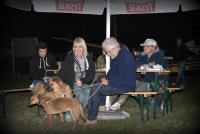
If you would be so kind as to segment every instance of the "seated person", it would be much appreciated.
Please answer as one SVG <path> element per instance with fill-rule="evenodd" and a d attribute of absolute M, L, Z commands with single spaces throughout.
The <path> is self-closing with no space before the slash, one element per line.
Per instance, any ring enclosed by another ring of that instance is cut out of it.
<path fill-rule="evenodd" d="M 73 46 L 73 50 L 69 52 L 67 56 L 65 58 L 60 70 L 57 75 L 67 84 L 69 84 L 72 89 L 74 90 L 73 93 L 75 95 L 76 99 L 80 101 L 84 109 L 85 109 L 88 102 L 88 100 L 90 89 L 88 86 L 86 89 L 86 86 L 90 84 L 92 81 L 94 77 L 95 73 L 95 65 L 90 54 L 88 53 L 87 46 L 85 40 L 81 37 L 77 37 L 74 39 Z"/>
<path fill-rule="evenodd" d="M 96 61 L 96 69 L 100 69 L 101 67 L 101 69 L 106 67 L 106 55 L 104 51 L 102 51 L 102 54 L 98 56 L 97 60 Z M 105 72 L 97 72 L 96 71 L 95 76 L 92 83 L 93 83 L 100 77 L 104 77 L 105 76 Z"/>
<path fill-rule="evenodd" d="M 96 68 L 105 68 L 106 66 L 106 55 L 104 51 L 102 51 L 102 54 L 98 56 L 96 63 Z"/>
<path fill-rule="evenodd" d="M 164 69 L 165 68 L 165 64 L 164 55 L 163 51 L 159 49 L 159 48 L 156 41 L 153 39 L 146 39 L 144 43 L 139 46 L 143 46 L 143 51 L 138 57 L 136 61 L 137 67 L 139 67 L 145 64 L 146 64 L 150 67 L 157 64 L 161 65 Z M 150 83 L 152 84 L 154 81 L 155 77 L 154 73 L 148 73 L 143 76 L 138 78 L 137 77 L 136 86 L 136 91 L 147 91 L 150 87 Z M 128 95 L 121 95 L 117 100 L 110 108 L 110 109 L 115 110 L 119 110 L 121 105 L 123 105 L 127 99 L 128 97 Z M 162 101 L 162 99 L 160 95 L 158 98 L 158 105 L 160 108 Z M 162 77 L 159 77 L 159 81 L 161 81 L 165 78 Z"/>
<path fill-rule="evenodd" d="M 88 108 L 88 118 L 86 122 L 86 125 L 95 124 L 97 123 L 97 117 L 98 111 L 102 101 L 105 97 L 106 96 L 118 95 L 124 93 L 135 90 L 136 74 L 136 63 L 132 55 L 128 50 L 124 48 L 120 48 L 120 46 L 118 42 L 115 38 L 111 37 L 104 40 L 102 44 L 102 48 L 103 48 L 105 52 L 111 59 L 110 69 L 105 77 L 100 79 L 101 85 L 97 87 L 99 88 L 91 88 L 90 93 L 90 95 L 94 95 L 88 100 L 87 110 Z"/>
<path fill-rule="evenodd" d="M 35 84 L 39 82 L 42 83 L 44 83 L 44 78 L 45 80 L 46 76 L 50 76 L 54 75 L 53 72 L 46 73 L 46 69 L 57 69 L 58 67 L 56 62 L 56 58 L 49 52 L 48 53 L 48 48 L 46 44 L 40 41 L 38 44 L 37 49 L 38 53 L 39 54 L 31 58 L 30 63 L 30 73 L 32 80 L 33 80 L 31 86 L 29 87 L 34 87 Z"/>

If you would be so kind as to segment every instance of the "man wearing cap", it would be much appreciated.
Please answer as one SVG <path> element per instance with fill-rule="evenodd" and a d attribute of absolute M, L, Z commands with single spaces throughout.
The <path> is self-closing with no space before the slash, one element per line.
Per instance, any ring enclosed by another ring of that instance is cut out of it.
<path fill-rule="evenodd" d="M 144 43 L 140 44 L 140 46 L 143 46 L 143 51 L 139 56 L 137 60 L 137 66 L 140 66 L 144 64 L 148 64 L 151 67 L 156 64 L 159 64 L 163 66 L 164 67 L 165 67 L 164 54 L 162 50 L 160 50 L 158 46 L 156 41 L 153 39 L 146 39 Z"/>
<path fill-rule="evenodd" d="M 160 65 L 164 68 L 166 67 L 164 57 L 164 52 L 161 50 L 159 48 L 156 41 L 153 39 L 146 39 L 145 42 L 140 45 L 141 46 L 143 46 L 143 52 L 141 53 L 136 61 L 137 62 L 137 66 L 139 67 L 146 64 L 148 67 L 152 68 L 153 65 L 155 65 L 159 64 Z M 139 91 L 146 91 L 150 89 L 151 89 L 150 84 L 151 83 L 153 83 L 155 78 L 155 73 L 148 73 L 143 76 L 139 78 L 138 79 L 136 82 L 136 86 L 137 86 L 136 90 Z M 162 102 L 162 97 L 160 94 L 158 97 L 157 109 L 160 110 L 162 110 L 162 106 L 161 108 Z M 158 79 L 159 79 L 159 82 L 162 82 L 164 79 L 165 78 L 160 76 Z M 151 106 L 151 103 L 150 104 Z"/>
<path fill-rule="evenodd" d="M 40 41 L 38 44 L 37 48 L 38 54 L 39 55 L 34 56 L 30 61 L 30 74 L 33 81 L 31 85 L 31 88 L 33 85 L 33 88 L 35 84 L 39 82 L 43 83 L 43 79 L 44 79 L 46 75 L 50 76 L 54 75 L 50 73 L 48 74 L 46 74 L 46 69 L 54 69 L 58 68 L 56 61 L 56 60 L 55 56 L 48 52 L 48 48 L 46 44 L 44 42 Z"/>
<path fill-rule="evenodd" d="M 162 50 L 160 50 L 158 46 L 156 41 L 153 39 L 146 39 L 144 43 L 140 44 L 140 46 L 143 46 L 143 52 L 140 54 L 136 60 L 137 67 L 139 67 L 146 64 L 147 65 L 150 67 L 151 67 L 158 64 L 165 68 L 164 54 Z M 147 91 L 150 87 L 149 88 L 149 83 L 154 82 L 155 76 L 155 74 L 153 73 L 148 73 L 143 76 L 138 78 L 137 77 L 136 84 L 136 91 Z M 128 94 L 126 97 L 124 94 L 124 96 L 118 99 L 110 108 L 110 109 L 115 110 L 119 110 L 122 105 L 124 104 L 128 97 Z M 159 98 L 159 107 L 160 107 L 162 99 L 161 97 L 157 97 Z M 159 81 L 163 79 L 163 77 L 159 77 Z"/>

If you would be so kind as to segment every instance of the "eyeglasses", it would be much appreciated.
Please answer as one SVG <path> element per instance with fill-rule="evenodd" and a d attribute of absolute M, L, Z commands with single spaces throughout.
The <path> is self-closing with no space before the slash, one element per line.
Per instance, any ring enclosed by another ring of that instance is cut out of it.
<path fill-rule="evenodd" d="M 106 50 L 106 49 L 101 50 L 106 53 L 105 54 L 109 56 L 113 54 L 112 53 L 115 48 L 114 46 L 113 48 L 109 49 Z"/>

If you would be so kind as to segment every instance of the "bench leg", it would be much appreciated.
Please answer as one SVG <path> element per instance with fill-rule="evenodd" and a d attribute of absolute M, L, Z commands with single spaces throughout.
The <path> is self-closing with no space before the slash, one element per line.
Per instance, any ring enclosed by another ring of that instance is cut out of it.
<path fill-rule="evenodd" d="M 168 91 L 165 91 L 163 95 L 163 114 L 162 112 L 163 116 L 167 114 L 168 104 Z"/>
<path fill-rule="evenodd" d="M 3 118 L 6 118 L 6 96 L 4 96 L 3 101 Z"/>
<path fill-rule="evenodd" d="M 147 116 L 147 121 L 149 121 L 149 100 L 148 99 L 150 98 L 146 98 L 146 106 L 147 114 L 146 112 Z"/>
<path fill-rule="evenodd" d="M 0 100 L 2 104 L 2 105 L 3 118 L 6 118 L 6 93 L 1 93 L 0 95 L 0 99 L 2 100 Z"/>
<path fill-rule="evenodd" d="M 172 93 L 169 93 L 169 98 L 170 108 L 170 112 L 171 114 L 173 109 L 172 98 Z"/>
<path fill-rule="evenodd" d="M 167 96 L 166 101 L 166 114 L 168 114 L 169 110 L 169 103 L 170 99 L 168 98 L 170 98 L 170 94 L 171 93 L 167 92 L 167 94 L 166 98 Z"/>
<path fill-rule="evenodd" d="M 154 96 L 153 99 L 153 117 L 155 120 L 156 116 L 156 112 L 157 100 L 157 96 Z"/>
<path fill-rule="evenodd" d="M 138 95 L 139 99 L 140 113 L 140 115 L 141 123 L 144 123 L 144 96 L 142 95 Z"/>

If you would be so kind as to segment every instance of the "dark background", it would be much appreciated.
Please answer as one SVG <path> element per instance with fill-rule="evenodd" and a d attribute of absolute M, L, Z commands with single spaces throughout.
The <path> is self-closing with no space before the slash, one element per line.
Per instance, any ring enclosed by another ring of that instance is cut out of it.
<path fill-rule="evenodd" d="M 76 14 L 54 13 L 42 13 L 31 11 L 24 11 L 12 8 L 4 5 L 0 5 L 0 34 L 1 60 L 5 63 L 4 67 L 11 66 L 12 61 L 10 60 L 11 54 L 10 42 L 12 37 L 36 37 L 40 40 L 44 41 L 49 47 L 49 51 L 55 54 L 58 60 L 62 60 L 66 54 L 72 47 L 72 42 L 68 42 L 63 40 L 57 40 L 52 37 L 68 38 L 73 40 L 75 37 L 80 36 L 84 38 L 87 42 L 96 44 L 101 46 L 101 42 L 106 38 L 106 18 L 105 9 L 103 15 L 92 15 Z M 172 50 L 175 45 L 175 38 L 179 36 L 183 37 L 184 41 L 188 41 L 193 39 L 198 47 L 200 43 L 200 10 L 182 12 L 180 6 L 176 13 L 168 13 L 146 14 L 120 15 L 111 15 L 111 36 L 115 36 L 121 43 L 125 43 L 130 49 L 134 47 L 139 50 L 143 49 L 138 45 L 141 43 L 147 38 L 154 38 L 158 43 L 161 49 L 163 49 L 166 55 L 170 55 L 170 50 Z M 88 47 L 89 51 L 94 53 L 94 61 L 101 52 L 99 48 Z"/>

